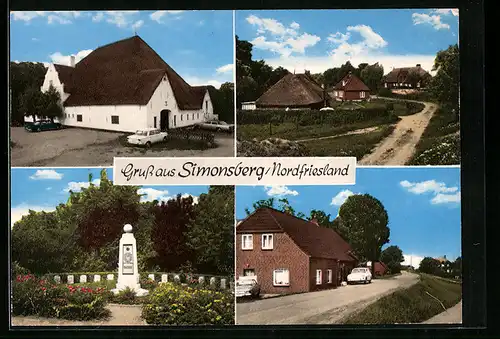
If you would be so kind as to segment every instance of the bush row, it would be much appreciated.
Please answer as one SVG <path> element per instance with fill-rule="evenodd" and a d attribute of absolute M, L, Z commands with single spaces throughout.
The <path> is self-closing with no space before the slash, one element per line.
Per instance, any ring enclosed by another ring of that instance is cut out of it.
<path fill-rule="evenodd" d="M 427 101 L 431 102 L 435 100 L 429 92 L 422 90 L 417 92 L 405 94 L 400 94 L 394 93 L 389 89 L 384 88 L 379 91 L 377 95 L 381 97 L 385 97 L 396 98 L 406 100 Z"/>
<path fill-rule="evenodd" d="M 234 325 L 234 298 L 233 294 L 227 291 L 218 291 L 210 289 L 197 288 L 169 283 L 158 286 L 147 298 L 147 302 L 143 304 L 142 312 L 142 316 L 148 324 L 157 325 Z"/>
<path fill-rule="evenodd" d="M 385 106 L 379 107 L 374 107 L 351 110 L 320 111 L 318 110 L 294 110 L 290 111 L 278 110 L 255 110 L 251 111 L 241 110 L 237 111 L 237 120 L 239 125 L 248 124 L 267 124 L 269 123 L 278 124 L 286 122 L 292 122 L 301 125 L 305 125 L 320 124 L 324 123 L 333 125 L 348 124 L 391 115 Z"/>

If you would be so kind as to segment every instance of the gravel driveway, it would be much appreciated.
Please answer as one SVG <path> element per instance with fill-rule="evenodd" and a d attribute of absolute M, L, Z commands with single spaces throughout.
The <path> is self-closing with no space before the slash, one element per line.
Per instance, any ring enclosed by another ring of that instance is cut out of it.
<path fill-rule="evenodd" d="M 27 132 L 21 127 L 11 127 L 11 139 L 14 145 L 11 149 L 11 167 L 36 166 L 59 166 L 63 167 L 84 166 L 113 166 L 113 157 L 226 157 L 231 157 L 234 153 L 234 139 L 232 135 L 221 134 L 215 136 L 219 147 L 203 150 L 179 150 L 171 149 L 167 150 L 155 149 L 148 150 L 134 147 L 126 147 L 120 144 L 118 138 L 124 134 L 118 133 L 76 128 L 70 128 L 59 130 L 36 133 Z"/>
<path fill-rule="evenodd" d="M 245 303 L 238 303 L 236 311 L 236 324 L 248 325 L 305 324 L 330 324 L 339 323 L 341 319 L 353 312 L 360 310 L 382 297 L 391 293 L 400 288 L 407 288 L 414 284 L 418 281 L 418 275 L 404 272 L 399 276 L 387 279 L 374 279 L 371 284 L 343 286 L 335 289 L 266 299 Z"/>

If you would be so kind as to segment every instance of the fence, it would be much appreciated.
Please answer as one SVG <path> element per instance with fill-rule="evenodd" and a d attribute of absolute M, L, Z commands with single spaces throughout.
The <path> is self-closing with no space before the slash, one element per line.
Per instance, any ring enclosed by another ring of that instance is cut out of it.
<path fill-rule="evenodd" d="M 200 142 L 208 146 L 213 146 L 215 143 L 215 135 L 209 132 L 200 130 L 196 130 L 189 128 L 180 128 L 176 129 L 172 129 L 168 131 L 168 138 L 178 140 L 187 140 L 188 142 L 192 141 L 196 142 Z"/>
<path fill-rule="evenodd" d="M 171 282 L 180 283 L 196 283 L 202 285 L 210 285 L 210 286 L 222 289 L 233 288 L 233 282 L 231 278 L 226 276 L 206 275 L 202 274 L 157 272 L 142 272 L 140 275 L 140 279 L 144 279 L 153 280 L 159 283 Z M 118 274 L 117 272 L 76 272 L 72 273 L 52 273 L 43 275 L 43 278 L 56 283 L 64 283 L 68 284 L 85 283 L 111 281 L 116 281 Z"/>

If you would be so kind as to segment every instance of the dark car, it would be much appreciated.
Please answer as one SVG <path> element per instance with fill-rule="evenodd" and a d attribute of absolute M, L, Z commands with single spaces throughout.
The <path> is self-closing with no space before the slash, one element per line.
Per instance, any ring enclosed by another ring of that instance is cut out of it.
<path fill-rule="evenodd" d="M 39 120 L 41 121 L 36 121 L 33 123 L 29 123 L 25 124 L 25 129 L 30 132 L 38 132 L 50 130 L 54 130 L 61 129 L 62 127 L 61 123 L 54 122 L 50 120 Z"/>

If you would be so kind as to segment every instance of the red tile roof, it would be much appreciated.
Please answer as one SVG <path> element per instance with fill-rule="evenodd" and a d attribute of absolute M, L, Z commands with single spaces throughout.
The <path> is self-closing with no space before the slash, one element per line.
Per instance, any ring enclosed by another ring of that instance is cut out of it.
<path fill-rule="evenodd" d="M 198 109 L 202 108 L 202 101 L 198 91 L 185 82 L 144 40 L 137 36 L 115 42 L 98 48 L 76 64 L 71 73 L 70 80 L 66 87 L 70 95 L 64 106 L 113 105 L 146 105 L 165 74 L 172 87 L 179 108 L 183 110 Z"/>
<path fill-rule="evenodd" d="M 349 91 L 370 91 L 370 89 L 365 85 L 361 79 L 360 79 L 355 75 L 351 73 L 349 73 L 340 81 L 336 84 L 334 88 L 338 90 Z M 344 83 L 345 80 L 345 85 Z"/>
<path fill-rule="evenodd" d="M 62 84 L 68 84 L 70 80 L 71 74 L 73 70 L 73 67 L 67 66 L 66 65 L 54 64 L 55 70 L 57 71 L 59 79 Z"/>
<path fill-rule="evenodd" d="M 349 244 L 339 235 L 332 229 L 320 226 L 314 223 L 291 215 L 271 208 L 258 208 L 256 211 L 241 222 L 236 228 L 237 233 L 246 233 L 285 232 L 296 244 L 303 251 L 312 257 L 320 258 L 335 259 L 342 261 L 355 261 L 355 258 L 349 254 L 352 250 Z"/>

